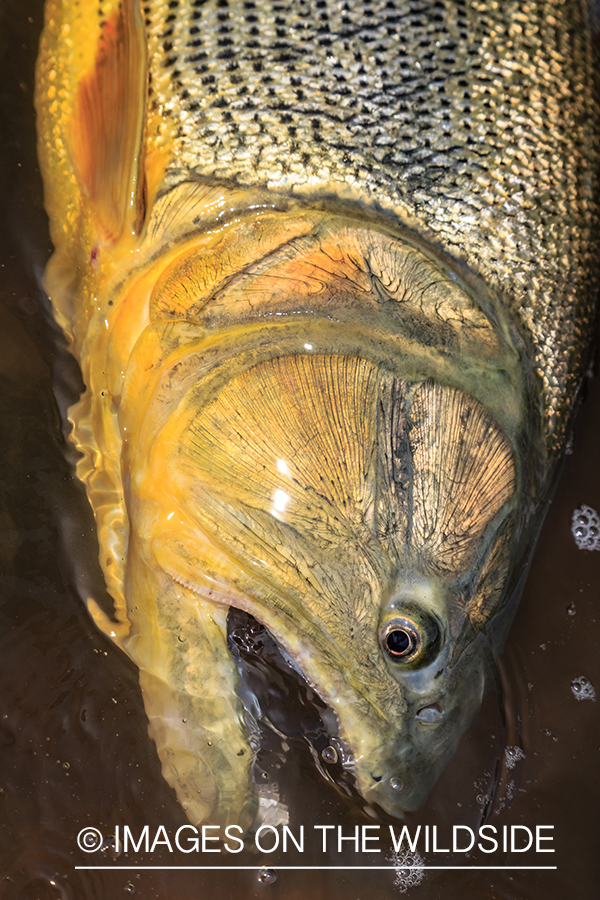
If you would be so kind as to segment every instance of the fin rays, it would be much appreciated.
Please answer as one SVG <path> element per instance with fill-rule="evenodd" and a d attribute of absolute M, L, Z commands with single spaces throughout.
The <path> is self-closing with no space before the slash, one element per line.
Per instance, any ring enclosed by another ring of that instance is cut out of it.
<path fill-rule="evenodd" d="M 138 232 L 144 213 L 143 157 L 147 86 L 147 49 L 145 32 L 139 4 L 134 0 L 123 0 L 119 8 L 105 20 L 99 39 L 94 68 L 81 80 L 71 130 L 71 152 L 80 184 L 95 210 L 104 240 L 114 243 L 128 230 Z"/>

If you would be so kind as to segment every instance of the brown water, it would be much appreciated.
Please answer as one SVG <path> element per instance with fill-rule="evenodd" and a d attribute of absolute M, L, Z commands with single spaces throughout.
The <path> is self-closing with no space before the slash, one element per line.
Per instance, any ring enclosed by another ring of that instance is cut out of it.
<path fill-rule="evenodd" d="M 104 589 L 97 565 L 93 522 L 82 488 L 74 478 L 53 389 L 62 407 L 74 400 L 80 387 L 76 365 L 67 355 L 38 282 L 50 249 L 35 160 L 32 73 L 41 20 L 40 2 L 3 0 L 0 10 L 0 97 L 4 136 L 0 153 L 1 233 L 0 392 L 0 900 L 34 900 L 136 897 L 168 900 L 263 898 L 376 900 L 406 895 L 415 900 L 593 900 L 600 884 L 600 700 L 576 700 L 570 683 L 583 675 L 600 691 L 600 553 L 577 550 L 570 530 L 572 510 L 586 503 L 600 510 L 600 383 L 593 379 L 575 431 L 574 452 L 569 455 L 534 558 L 520 606 L 499 665 L 500 690 L 488 692 L 481 711 L 423 810 L 406 818 L 409 828 L 438 825 L 438 847 L 445 847 L 451 825 L 554 826 L 554 853 L 470 854 L 421 853 L 427 865 L 556 865 L 554 871 L 428 871 L 419 885 L 408 887 L 419 876 L 372 868 L 391 865 L 388 822 L 368 818 L 336 764 L 326 764 L 320 754 L 328 743 L 321 705 L 287 669 L 268 636 L 241 615 L 230 618 L 230 638 L 266 712 L 257 777 L 290 807 L 290 830 L 297 836 L 304 825 L 305 852 L 184 853 L 167 851 L 116 853 L 109 838 L 127 824 L 136 839 L 146 824 L 152 839 L 161 824 L 171 840 L 187 819 L 162 778 L 153 743 L 148 738 L 136 669 L 91 623 L 81 598 L 91 594 L 101 601 Z M 356 852 L 349 841 L 340 855 L 333 837 L 325 854 L 315 824 L 339 826 L 351 837 L 356 825 L 381 825 L 381 852 Z M 92 825 L 107 838 L 102 850 L 88 854 L 77 849 L 77 834 Z M 282 866 L 366 866 L 362 871 L 284 870 Z M 223 871 L 147 870 L 148 865 L 229 867 Z M 259 880 L 257 870 L 234 871 L 234 866 L 272 867 L 277 879 Z M 506 764 L 505 747 L 520 747 L 524 755 L 510 769 Z M 113 870 L 76 871 L 78 865 L 107 865 Z M 263 660 L 251 653 L 261 644 Z"/>

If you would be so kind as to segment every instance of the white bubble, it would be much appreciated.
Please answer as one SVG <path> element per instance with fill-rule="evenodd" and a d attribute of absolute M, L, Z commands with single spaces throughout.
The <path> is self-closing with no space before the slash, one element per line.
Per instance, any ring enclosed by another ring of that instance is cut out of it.
<path fill-rule="evenodd" d="M 510 746 L 505 748 L 505 757 L 506 767 L 509 769 L 513 769 L 518 761 L 525 759 L 525 755 L 522 749 L 517 746 Z"/>
<path fill-rule="evenodd" d="M 393 852 L 388 856 L 388 860 L 395 868 L 396 873 L 394 884 L 399 890 L 400 893 L 406 893 L 410 888 L 418 885 L 423 881 L 424 875 L 424 870 L 418 867 L 425 865 L 425 861 L 421 855 L 416 851 L 411 851 L 402 847 L 399 852 Z"/>
<path fill-rule="evenodd" d="M 595 701 L 596 697 L 595 689 L 589 680 L 583 676 L 579 676 L 571 681 L 571 689 L 575 697 L 578 701 L 587 700 Z"/>
<path fill-rule="evenodd" d="M 600 550 L 600 518 L 597 512 L 591 507 L 586 504 L 574 511 L 572 518 L 571 530 L 576 544 L 579 549 L 594 550 Z"/>

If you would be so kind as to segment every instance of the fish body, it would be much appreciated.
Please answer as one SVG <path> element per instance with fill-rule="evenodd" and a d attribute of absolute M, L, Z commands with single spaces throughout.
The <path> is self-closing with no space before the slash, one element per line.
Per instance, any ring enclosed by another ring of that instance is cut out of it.
<path fill-rule="evenodd" d="M 333 712 L 343 761 L 366 801 L 396 815 L 421 805 L 478 707 L 491 658 L 503 642 L 560 454 L 584 370 L 594 299 L 598 128 L 590 18 L 579 2 L 504 3 L 465 2 L 319 3 L 315 13 L 303 3 L 85 3 L 48 0 L 37 74 L 40 158 L 55 249 L 45 280 L 58 318 L 81 365 L 86 391 L 69 415 L 82 457 L 78 467 L 97 520 L 101 565 L 116 608 L 114 620 L 88 602 L 96 621 L 138 664 L 144 701 L 164 772 L 191 820 L 251 824 L 256 814 L 251 713 L 241 702 L 236 664 L 227 649 L 227 610 L 238 607 L 258 619 Z"/>

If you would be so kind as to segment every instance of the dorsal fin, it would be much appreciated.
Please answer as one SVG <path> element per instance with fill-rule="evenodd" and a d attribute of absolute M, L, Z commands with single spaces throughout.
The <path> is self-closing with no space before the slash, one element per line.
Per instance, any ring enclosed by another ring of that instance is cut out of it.
<path fill-rule="evenodd" d="M 121 5 L 103 22 L 93 67 L 80 83 L 71 132 L 71 151 L 82 190 L 92 205 L 102 239 L 114 244 L 124 233 L 139 232 L 144 216 L 144 133 L 148 83 L 146 34 L 138 0 L 122 0 Z"/>

